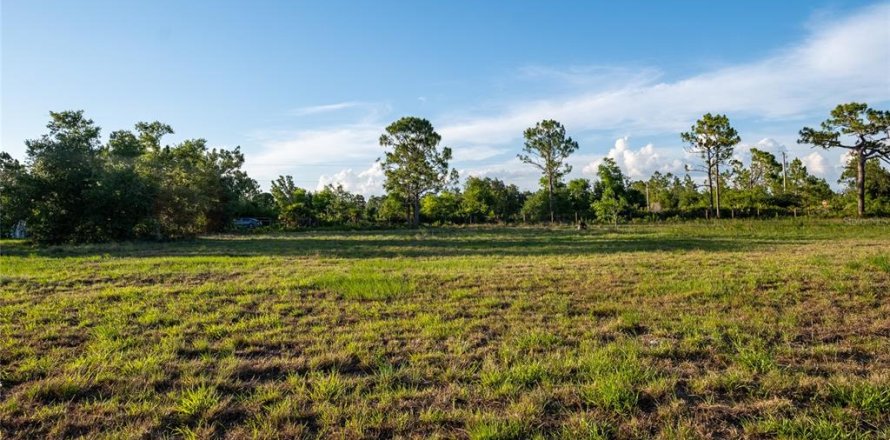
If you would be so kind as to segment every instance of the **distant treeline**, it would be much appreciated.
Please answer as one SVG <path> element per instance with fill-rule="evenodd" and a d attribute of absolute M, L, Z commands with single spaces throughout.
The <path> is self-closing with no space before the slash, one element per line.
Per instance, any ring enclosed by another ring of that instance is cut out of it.
<path fill-rule="evenodd" d="M 161 122 L 137 123 L 134 130 L 114 131 L 103 145 L 99 128 L 80 111 L 52 112 L 47 134 L 26 142 L 27 158 L 24 164 L 0 151 L 0 230 L 4 237 L 25 229 L 30 238 L 41 243 L 89 242 L 115 240 L 176 238 L 233 229 L 233 218 L 246 217 L 263 219 L 277 228 L 291 229 L 324 226 L 416 224 L 531 223 L 544 222 L 579 223 L 723 217 L 890 215 L 890 173 L 879 161 L 890 161 L 889 113 L 854 103 L 838 106 L 819 130 L 802 128 L 800 142 L 826 148 L 846 148 L 852 153 L 840 180 L 842 191 L 834 192 L 825 180 L 811 175 L 798 157 L 784 164 L 774 154 L 751 147 L 750 165 L 732 158 L 739 137 L 724 115 L 705 115 L 682 138 L 702 162 L 687 171 L 703 173 L 705 185 L 688 174 L 655 173 L 646 180 L 630 180 L 612 159 L 605 158 L 596 170 L 596 179 L 563 179 L 572 169 L 565 161 L 578 147 L 558 121 L 546 120 L 525 131 L 525 144 L 519 158 L 542 172 L 541 190 L 530 192 L 496 178 L 467 177 L 460 185 L 456 171 L 450 168 L 451 149 L 438 147 L 441 139 L 427 120 L 408 116 L 389 125 L 381 138 L 386 195 L 367 198 L 330 185 L 314 192 L 295 186 L 291 176 L 280 176 L 266 193 L 241 168 L 245 159 L 239 149 L 209 149 L 204 139 L 190 139 L 175 145 L 162 145 L 162 137 L 174 131 Z"/>

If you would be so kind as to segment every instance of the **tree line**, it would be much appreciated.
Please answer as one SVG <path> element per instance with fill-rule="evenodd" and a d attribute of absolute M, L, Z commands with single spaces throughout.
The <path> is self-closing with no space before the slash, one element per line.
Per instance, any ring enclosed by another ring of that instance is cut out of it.
<path fill-rule="evenodd" d="M 331 184 L 315 192 L 295 186 L 292 176 L 280 176 L 266 193 L 242 168 L 245 159 L 240 149 L 210 149 L 204 139 L 189 139 L 174 145 L 163 145 L 163 137 L 174 132 L 170 126 L 159 122 L 137 123 L 132 130 L 113 131 L 102 144 L 99 127 L 80 111 L 51 112 L 46 135 L 26 141 L 27 157 L 24 164 L 0 151 L 0 228 L 5 236 L 22 225 L 33 240 L 44 243 L 176 238 L 233 229 L 232 220 L 239 217 L 266 218 L 282 228 L 356 225 L 514 223 L 557 222 L 583 224 L 587 222 L 615 223 L 637 219 L 752 217 L 783 215 L 890 215 L 890 173 L 880 162 L 890 162 L 890 112 L 872 109 L 861 103 L 839 104 L 818 129 L 803 127 L 798 142 L 826 149 L 846 149 L 849 159 L 841 177 L 842 191 L 835 193 L 824 179 L 811 175 L 798 157 L 788 161 L 764 150 L 750 148 L 751 160 L 748 165 L 734 158 L 741 139 L 725 115 L 706 114 L 679 137 L 699 160 L 680 175 L 656 172 L 646 179 L 630 180 L 610 157 L 598 164 L 595 179 L 564 179 L 572 171 L 567 159 L 580 148 L 560 122 L 546 119 L 523 131 L 524 145 L 517 159 L 541 172 L 539 191 L 524 191 L 497 178 L 469 176 L 461 183 L 457 171 L 451 167 L 452 149 L 440 145 L 441 137 L 427 119 L 405 116 L 386 127 L 379 140 L 384 154 L 378 161 L 384 173 L 385 195 L 366 198 Z"/>

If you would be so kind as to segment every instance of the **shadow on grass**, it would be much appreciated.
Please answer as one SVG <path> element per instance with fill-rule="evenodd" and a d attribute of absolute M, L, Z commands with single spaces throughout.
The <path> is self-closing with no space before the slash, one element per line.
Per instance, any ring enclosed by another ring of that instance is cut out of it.
<path fill-rule="evenodd" d="M 603 229 L 579 231 L 563 229 L 495 228 L 489 229 L 430 229 L 414 230 L 325 232 L 315 231 L 258 235 L 217 235 L 188 240 L 165 242 L 133 242 L 70 246 L 34 247 L 22 242 L 7 242 L 0 245 L 2 255 L 35 255 L 43 257 L 104 256 L 117 257 L 204 256 L 309 256 L 327 258 L 363 258 L 489 256 L 573 256 L 634 252 L 749 251 L 756 248 L 784 244 L 799 244 L 802 240 L 770 239 L 720 236 L 692 237 L 639 230 Z"/>

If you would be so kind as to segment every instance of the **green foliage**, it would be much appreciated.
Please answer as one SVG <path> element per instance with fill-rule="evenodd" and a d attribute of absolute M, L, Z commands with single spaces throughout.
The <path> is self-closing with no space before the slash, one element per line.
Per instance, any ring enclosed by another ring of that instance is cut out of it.
<path fill-rule="evenodd" d="M 866 161 L 864 169 L 865 173 L 864 192 L 866 207 L 866 212 L 875 215 L 886 215 L 890 214 L 890 172 L 881 164 L 879 159 L 875 158 Z M 846 186 L 846 195 L 855 197 L 857 189 L 857 168 L 855 160 L 849 160 L 840 177 L 839 183 L 844 183 Z"/>
<path fill-rule="evenodd" d="M 726 116 L 706 114 L 681 138 L 689 144 L 687 150 L 702 156 L 708 185 L 704 195 L 691 176 L 656 173 L 646 180 L 630 181 L 612 158 L 605 158 L 597 169 L 597 180 L 573 179 L 566 184 L 561 179 L 572 169 L 566 159 L 579 148 L 560 123 L 547 119 L 524 131 L 525 145 L 519 159 L 542 170 L 541 190 L 532 194 L 496 178 L 470 176 L 458 190 L 456 171 L 448 166 L 452 150 L 438 146 L 441 139 L 428 120 L 407 116 L 389 125 L 379 141 L 386 150 L 381 165 L 386 176 L 386 195 L 366 198 L 331 184 L 316 192 L 297 187 L 291 176 L 279 176 L 266 194 L 241 168 L 246 160 L 238 147 L 231 150 L 209 148 L 204 139 L 189 139 L 175 145 L 163 145 L 163 138 L 174 130 L 163 122 L 137 123 L 134 130 L 115 130 L 103 145 L 98 127 L 81 112 L 52 113 L 47 135 L 26 142 L 28 158 L 24 165 L 5 153 L 0 154 L 0 235 L 25 227 L 35 242 L 52 243 L 185 237 L 228 230 L 234 217 L 276 218 L 281 228 L 407 223 L 417 225 L 421 220 L 441 224 L 455 224 L 598 220 L 615 224 L 622 220 L 654 220 L 705 217 L 722 203 L 732 209 L 732 217 L 792 215 L 840 216 L 852 211 L 854 204 L 874 215 L 890 214 L 890 175 L 878 160 L 886 160 L 887 112 L 870 109 L 863 104 L 848 104 L 837 107 L 820 131 L 803 129 L 799 140 L 828 148 L 843 147 L 855 152 L 841 179 L 849 187 L 845 193 L 837 196 L 825 181 L 809 174 L 800 159 L 794 158 L 784 171 L 774 155 L 752 147 L 750 165 L 730 158 L 739 137 Z M 855 204 L 853 193 L 862 195 Z"/>
<path fill-rule="evenodd" d="M 47 125 L 49 132 L 38 139 L 26 141 L 29 169 L 30 190 L 26 200 L 30 201 L 29 215 L 26 219 L 30 233 L 36 240 L 45 242 L 88 241 L 96 239 L 95 225 L 83 220 L 90 214 L 90 201 L 87 193 L 98 184 L 96 176 L 100 137 L 100 130 L 91 120 L 84 117 L 82 111 L 50 112 L 51 121 Z"/>
<path fill-rule="evenodd" d="M 284 226 L 291 228 L 319 225 L 344 224 L 357 224 L 364 219 L 368 208 L 363 196 L 346 191 L 342 186 L 327 185 L 320 191 L 312 193 L 302 188 L 296 187 L 291 176 L 281 176 L 272 183 L 271 196 L 275 203 L 280 220 Z"/>
<path fill-rule="evenodd" d="M 106 146 L 100 143 L 100 129 L 80 111 L 50 112 L 49 134 L 27 142 L 28 165 L 24 167 L 7 157 L 0 157 L 2 162 L 3 210 L 2 227 L 6 229 L 20 221 L 25 221 L 30 236 L 37 242 L 47 243 L 107 241 L 149 237 L 177 237 L 224 230 L 228 225 L 238 204 L 258 193 L 258 185 L 241 170 L 244 158 L 239 149 L 227 150 L 207 149 L 204 139 L 188 140 L 176 146 L 160 146 L 161 137 L 172 132 L 169 126 L 157 122 L 136 124 L 138 136 L 128 131 L 113 131 Z"/>
<path fill-rule="evenodd" d="M 449 191 L 445 190 L 436 194 L 429 194 L 423 197 L 421 201 L 421 212 L 424 217 L 432 221 L 440 224 L 444 224 L 455 221 L 458 217 L 461 211 L 461 195 L 454 191 Z"/>
<path fill-rule="evenodd" d="M 814 176 L 809 174 L 807 169 L 799 158 L 795 158 L 789 164 L 787 172 L 787 177 L 788 193 L 798 197 L 802 206 L 807 209 L 812 210 L 824 211 L 823 204 L 833 198 L 834 194 L 827 182 L 823 179 Z"/>
<path fill-rule="evenodd" d="M 597 182 L 594 184 L 592 209 L 600 220 L 615 224 L 617 224 L 621 214 L 629 208 L 627 183 L 622 172 L 615 162 L 613 158 L 605 158 L 602 163 L 597 166 Z"/>
<path fill-rule="evenodd" d="M 866 198 L 867 162 L 872 159 L 882 160 L 890 162 L 890 111 L 883 111 L 869 108 L 867 104 L 854 102 L 840 105 L 831 111 L 831 117 L 822 123 L 819 130 L 805 126 L 799 133 L 798 143 L 808 144 L 825 149 L 842 148 L 850 151 L 855 166 L 857 205 L 857 213 L 861 218 L 866 212 Z"/>
<path fill-rule="evenodd" d="M 272 182 L 271 193 L 277 206 L 279 214 L 279 219 L 288 227 L 312 225 L 314 219 L 313 216 L 311 193 L 304 189 L 296 187 L 291 176 L 279 176 L 278 179 Z"/>
<path fill-rule="evenodd" d="M 594 195 L 589 180 L 585 179 L 574 179 L 569 181 L 566 187 L 568 202 L 577 220 L 588 218 L 591 216 L 591 205 L 594 199 Z"/>
<path fill-rule="evenodd" d="M 715 209 L 717 217 L 720 218 L 720 200 L 721 178 L 720 166 L 732 158 L 734 146 L 740 142 L 740 138 L 737 132 L 730 124 L 728 117 L 724 115 L 714 115 L 707 113 L 692 126 L 689 132 L 680 133 L 681 140 L 688 144 L 687 152 L 699 155 L 704 164 L 700 171 L 706 172 L 711 202 L 711 207 Z"/>
<path fill-rule="evenodd" d="M 524 221 L 537 222 L 549 219 L 549 195 L 546 190 L 542 190 L 530 194 L 526 197 L 521 209 L 520 214 Z"/>
<path fill-rule="evenodd" d="M 30 178 L 25 167 L 6 152 L 0 152 L 0 231 L 11 231 L 19 221 L 26 219 L 28 215 L 29 195 L 31 191 L 30 187 Z"/>
<path fill-rule="evenodd" d="M 392 224 L 405 221 L 407 217 L 405 207 L 406 202 L 402 196 L 394 193 L 390 193 L 383 197 L 372 197 L 369 202 L 367 208 L 368 212 L 367 217 L 382 222 Z"/>
<path fill-rule="evenodd" d="M 565 126 L 554 120 L 544 120 L 523 132 L 525 141 L 522 153 L 517 156 L 523 163 L 530 164 L 541 171 L 546 182 L 546 188 L 548 192 L 548 207 L 551 222 L 555 220 L 554 201 L 554 193 L 557 184 L 563 176 L 571 172 L 572 166 L 566 162 L 567 158 L 579 148 L 578 143 L 571 138 L 566 136 Z"/>
<path fill-rule="evenodd" d="M 460 202 L 461 214 L 471 223 L 479 223 L 495 221 L 507 221 L 515 218 L 521 208 L 522 196 L 518 188 L 514 185 L 508 185 L 499 179 L 485 178 L 470 176 L 466 180 Z"/>
<path fill-rule="evenodd" d="M 340 185 L 335 186 L 331 185 L 326 185 L 321 192 L 317 192 L 313 200 L 313 206 L 321 222 L 327 224 L 357 224 L 362 220 L 366 207 L 365 199 L 362 195 L 354 194 L 347 191 Z"/>
<path fill-rule="evenodd" d="M 441 137 L 434 129 L 431 123 L 425 119 L 413 117 L 404 117 L 389 125 L 379 141 L 381 146 L 387 149 L 381 162 L 385 177 L 384 188 L 391 193 L 396 194 L 404 198 L 410 210 L 411 225 L 415 226 L 419 225 L 420 213 L 420 201 L 426 193 L 439 191 L 449 184 L 457 181 L 457 171 L 449 168 L 448 163 L 452 156 L 451 149 L 445 146 L 440 152 L 438 148 Z"/>

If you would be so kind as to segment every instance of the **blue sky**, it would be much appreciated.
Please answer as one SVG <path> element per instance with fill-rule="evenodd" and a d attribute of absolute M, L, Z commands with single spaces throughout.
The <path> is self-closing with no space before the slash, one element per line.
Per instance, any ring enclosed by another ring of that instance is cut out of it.
<path fill-rule="evenodd" d="M 800 126 L 818 124 L 835 104 L 858 99 L 885 110 L 890 102 L 890 3 L 857 1 L 635 2 L 293 2 L 153 1 L 149 2 L 4 0 L 2 4 L 2 109 L 2 149 L 24 159 L 23 140 L 43 134 L 49 110 L 83 109 L 108 133 L 143 120 L 162 120 L 177 131 L 167 142 L 202 136 L 215 146 L 241 146 L 247 157 L 246 170 L 265 186 L 279 174 L 291 174 L 300 185 L 310 188 L 332 181 L 364 194 L 379 192 L 382 176 L 373 161 L 382 153 L 376 141 L 386 124 L 406 114 L 429 118 L 455 153 L 454 165 L 464 174 L 495 176 L 531 189 L 537 180 L 536 171 L 518 163 L 522 129 L 545 117 L 560 120 L 582 147 L 572 160 L 575 176 L 586 176 L 605 155 L 613 156 L 633 178 L 657 171 L 680 171 L 686 161 L 678 135 L 704 112 L 726 112 L 743 137 L 740 157 L 750 144 L 804 158 L 812 171 L 834 182 L 841 155 L 794 144 Z"/>

